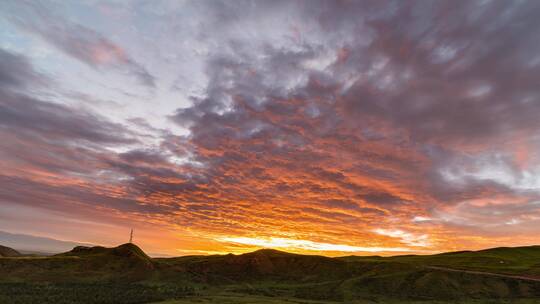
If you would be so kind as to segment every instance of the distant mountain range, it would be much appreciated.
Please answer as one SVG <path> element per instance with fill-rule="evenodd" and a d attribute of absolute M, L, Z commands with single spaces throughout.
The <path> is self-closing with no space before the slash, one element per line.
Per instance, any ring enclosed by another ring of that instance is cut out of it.
<path fill-rule="evenodd" d="M 503 247 L 479 251 L 464 251 L 425 256 L 367 257 L 352 256 L 336 258 L 312 255 L 301 255 L 266 249 L 239 255 L 188 256 L 172 258 L 150 258 L 135 244 L 125 244 L 114 248 L 79 246 L 67 252 L 47 257 L 0 257 L 0 301 L 13 301 L 13 295 L 20 294 L 22 303 L 43 303 L 44 297 L 53 303 L 141 303 L 172 299 L 178 299 L 176 303 L 190 303 L 204 299 L 219 303 L 232 294 L 244 299 L 257 298 L 251 302 L 237 302 L 242 303 L 268 303 L 287 303 L 327 303 L 359 301 L 369 301 L 364 303 L 410 303 L 407 301 L 440 301 L 460 302 L 488 300 L 492 303 L 509 303 L 506 301 L 533 301 L 521 303 L 540 303 L 540 246 L 507 248 Z M 2 252 L 12 252 L 5 248 Z"/>
<path fill-rule="evenodd" d="M 14 248 L 23 253 L 36 253 L 51 254 L 68 251 L 77 246 L 93 246 L 92 244 L 68 241 L 64 241 L 51 238 L 41 237 L 23 234 L 16 234 L 3 231 L 0 231 L 0 244 Z"/>

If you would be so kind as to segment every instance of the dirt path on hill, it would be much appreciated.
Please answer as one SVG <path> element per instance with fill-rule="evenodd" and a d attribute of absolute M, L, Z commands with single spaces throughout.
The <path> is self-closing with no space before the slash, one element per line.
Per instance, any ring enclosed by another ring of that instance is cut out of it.
<path fill-rule="evenodd" d="M 425 266 L 425 268 L 439 270 L 454 272 L 458 272 L 465 273 L 482 275 L 493 276 L 497 277 L 506 278 L 516 279 L 529 281 L 540 282 L 540 278 L 529 277 L 525 276 L 513 275 L 496 273 L 480 271 L 458 269 L 450 268 L 435 266 Z"/>

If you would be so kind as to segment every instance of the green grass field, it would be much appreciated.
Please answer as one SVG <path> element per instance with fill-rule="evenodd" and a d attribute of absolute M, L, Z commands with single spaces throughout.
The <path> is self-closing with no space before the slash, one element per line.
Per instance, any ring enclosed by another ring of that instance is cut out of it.
<path fill-rule="evenodd" d="M 278 298 L 258 296 L 253 296 L 237 294 L 229 294 L 227 295 L 201 296 L 195 297 L 188 297 L 184 299 L 159 302 L 155 302 L 155 304 L 194 304 L 198 303 L 207 304 L 334 304 L 343 303 L 345 302 L 313 301 L 294 298 Z M 356 300 L 345 303 L 350 304 L 429 304 L 536 304 L 540 303 L 540 300 L 532 299 L 518 299 L 506 300 L 502 299 L 478 300 L 466 300 L 444 301 L 417 301 L 401 300 L 382 298 L 377 299 L 367 300 Z"/>
<path fill-rule="evenodd" d="M 426 304 L 443 303 L 540 303 L 540 247 L 500 248 L 474 252 L 462 252 L 425 256 L 371 257 L 351 257 L 331 258 L 319 256 L 299 255 L 270 250 L 263 250 L 241 255 L 195 256 L 172 258 L 150 258 L 134 244 L 127 244 L 114 248 L 95 247 L 91 248 L 79 247 L 69 252 L 49 257 L 0 257 L 0 304 L 54 303 L 59 304 L 83 303 L 94 304 L 180 303 L 313 303 L 422 303 Z"/>

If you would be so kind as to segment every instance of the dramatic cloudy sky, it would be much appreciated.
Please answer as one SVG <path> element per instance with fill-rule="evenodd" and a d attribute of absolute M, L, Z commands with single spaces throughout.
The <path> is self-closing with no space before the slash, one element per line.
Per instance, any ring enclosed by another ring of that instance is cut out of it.
<path fill-rule="evenodd" d="M 205 1 L 20 1 L 0 1 L 0 231 L 78 242 L 113 245 L 127 241 L 130 227 L 135 229 L 135 241 L 147 251 L 171 255 L 242 252 L 261 247 L 331 255 L 421 253 L 540 243 L 540 1 Z"/>

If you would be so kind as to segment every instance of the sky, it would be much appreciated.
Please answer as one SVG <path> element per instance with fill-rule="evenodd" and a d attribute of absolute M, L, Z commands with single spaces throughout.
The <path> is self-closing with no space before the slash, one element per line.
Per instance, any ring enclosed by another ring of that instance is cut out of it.
<path fill-rule="evenodd" d="M 361 255 L 427 254 L 445 251 L 540 244 L 540 1 L 379 1 L 299 1 L 172 1 L 31 1 L 0 1 L 0 230 L 12 234 L 110 246 L 127 242 L 133 227 L 135 242 L 148 252 L 169 255 L 239 253 L 265 248 L 328 256 Z"/>

